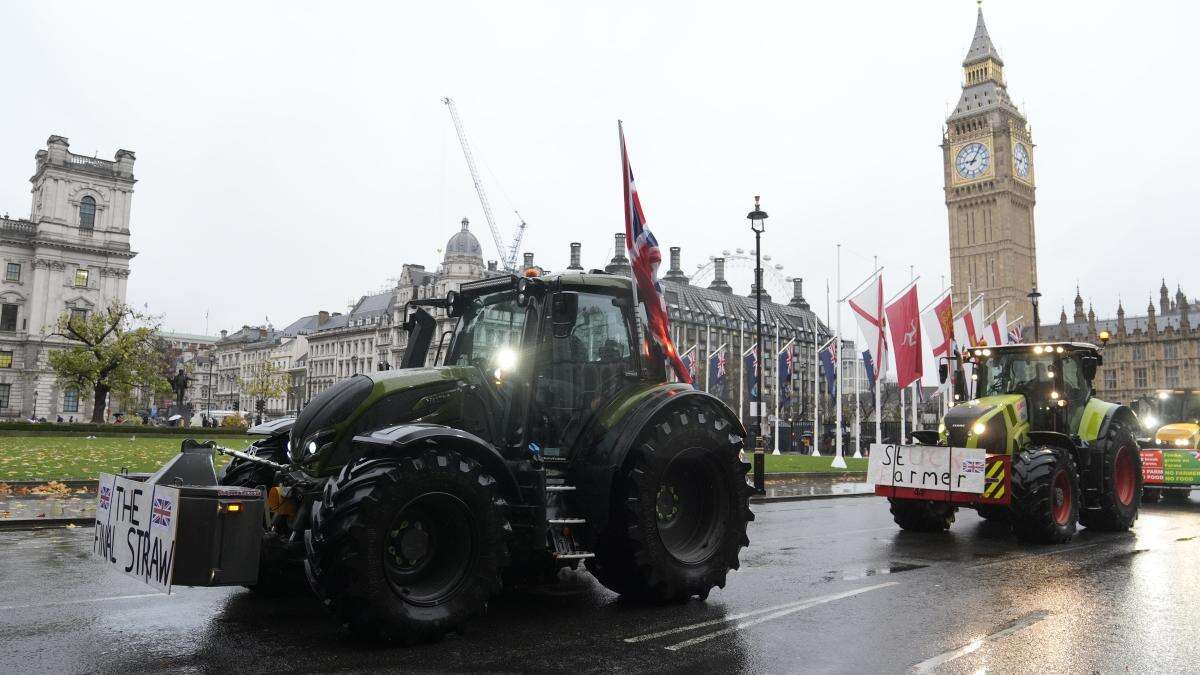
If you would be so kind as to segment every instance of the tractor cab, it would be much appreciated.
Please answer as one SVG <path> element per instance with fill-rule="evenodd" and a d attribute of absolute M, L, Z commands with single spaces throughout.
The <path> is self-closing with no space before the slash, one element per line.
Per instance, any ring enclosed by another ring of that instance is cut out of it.
<path fill-rule="evenodd" d="M 645 325 L 644 305 L 635 318 L 628 280 L 600 274 L 574 274 L 545 277 L 502 277 L 465 284 L 448 298 L 428 303 L 444 307 L 456 321 L 441 365 L 453 369 L 473 369 L 496 405 L 492 415 L 501 422 L 497 438 L 489 439 L 498 447 L 507 447 L 522 455 L 531 445 L 548 456 L 563 455 L 602 408 L 625 390 L 662 384 L 666 379 L 665 362 L 651 341 L 642 340 L 639 327 Z M 430 318 L 418 307 L 413 322 L 430 322 Z"/>
<path fill-rule="evenodd" d="M 1078 429 L 1086 406 L 1093 393 L 1092 383 L 1102 359 L 1100 351 L 1090 344 L 1076 343 L 1016 345 L 969 350 L 969 361 L 976 367 L 974 398 L 981 399 L 995 396 L 1020 395 L 1032 429 L 1072 434 Z"/>
<path fill-rule="evenodd" d="M 1144 429 L 1149 437 L 1142 444 L 1148 447 L 1179 448 L 1200 448 L 1200 390 L 1192 389 L 1164 389 L 1158 391 L 1152 396 L 1132 403 L 1131 407 L 1138 413 Z"/>

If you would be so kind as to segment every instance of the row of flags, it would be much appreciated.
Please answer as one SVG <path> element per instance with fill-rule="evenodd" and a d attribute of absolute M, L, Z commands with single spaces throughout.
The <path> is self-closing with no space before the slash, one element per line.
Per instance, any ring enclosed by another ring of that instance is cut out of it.
<path fill-rule="evenodd" d="M 955 313 L 948 288 L 923 310 L 919 305 L 915 278 L 892 300 L 885 303 L 882 272 L 877 269 L 848 300 L 866 344 L 862 356 L 866 375 L 872 389 L 886 374 L 890 357 L 896 368 L 895 378 L 901 390 L 922 379 L 924 357 L 921 327 L 930 340 L 929 348 L 935 359 L 955 355 L 964 348 L 1021 342 L 1020 330 L 1010 326 L 1004 308 L 985 318 L 982 294 L 970 299 L 966 308 Z M 671 364 L 678 380 L 688 383 L 697 382 L 697 351 L 695 345 L 681 356 L 670 337 L 668 308 L 657 275 L 662 258 L 658 242 L 648 228 L 633 176 L 621 123 L 619 123 L 627 247 L 635 281 L 634 292 L 641 295 L 647 309 L 647 335 Z M 706 380 L 709 390 L 724 396 L 727 386 L 728 360 L 726 344 L 708 354 Z M 776 354 L 777 380 L 782 404 L 790 401 L 796 360 L 792 341 Z M 817 354 L 831 392 L 835 391 L 840 341 L 832 338 Z M 757 344 L 741 355 L 746 387 L 752 404 L 760 400 L 755 374 L 761 350 Z"/>

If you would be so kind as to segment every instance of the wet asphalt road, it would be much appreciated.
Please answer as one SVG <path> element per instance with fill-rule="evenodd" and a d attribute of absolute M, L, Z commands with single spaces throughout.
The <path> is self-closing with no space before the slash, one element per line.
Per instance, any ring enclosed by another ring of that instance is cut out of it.
<path fill-rule="evenodd" d="M 709 600 L 659 608 L 624 603 L 582 574 L 561 593 L 507 592 L 464 634 L 436 644 L 409 648 L 377 646 L 343 634 L 310 597 L 268 601 L 238 589 L 178 589 L 168 598 L 90 561 L 90 528 L 0 533 L 0 672 L 140 672 L 480 671 L 899 672 L 1196 672 L 1200 658 L 1200 492 L 1189 505 L 1146 506 L 1133 532 L 1114 535 L 1081 531 L 1070 544 L 1057 547 L 1025 547 L 969 511 L 961 511 L 953 529 L 943 536 L 902 533 L 892 525 L 885 500 L 869 497 L 758 505 L 742 567 Z"/>

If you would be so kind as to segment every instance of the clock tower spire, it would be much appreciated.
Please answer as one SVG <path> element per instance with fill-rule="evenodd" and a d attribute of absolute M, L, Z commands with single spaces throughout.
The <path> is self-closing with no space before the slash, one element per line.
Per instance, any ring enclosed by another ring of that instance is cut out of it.
<path fill-rule="evenodd" d="M 1007 312 L 1010 319 L 1024 315 L 1026 323 L 1032 321 L 1032 309 L 1025 295 L 1037 284 L 1034 222 L 1035 188 L 1033 168 L 1033 145 L 1027 120 L 1008 95 L 1003 61 L 991 38 L 980 7 L 971 44 L 963 61 L 962 91 L 956 107 L 947 119 L 942 146 L 944 170 L 944 196 L 948 211 L 950 261 L 955 307 L 965 307 L 968 291 L 985 294 L 985 308 L 989 313 L 1008 301 Z"/>

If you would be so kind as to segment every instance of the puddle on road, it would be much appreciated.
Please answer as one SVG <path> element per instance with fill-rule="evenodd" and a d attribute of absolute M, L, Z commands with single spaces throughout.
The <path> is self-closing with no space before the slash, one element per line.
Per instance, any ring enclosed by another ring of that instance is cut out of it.
<path fill-rule="evenodd" d="M 876 568 L 867 568 L 828 572 L 822 578 L 822 582 L 827 582 L 857 580 L 925 568 L 930 565 L 901 562 L 893 562 L 885 566 Z"/>

